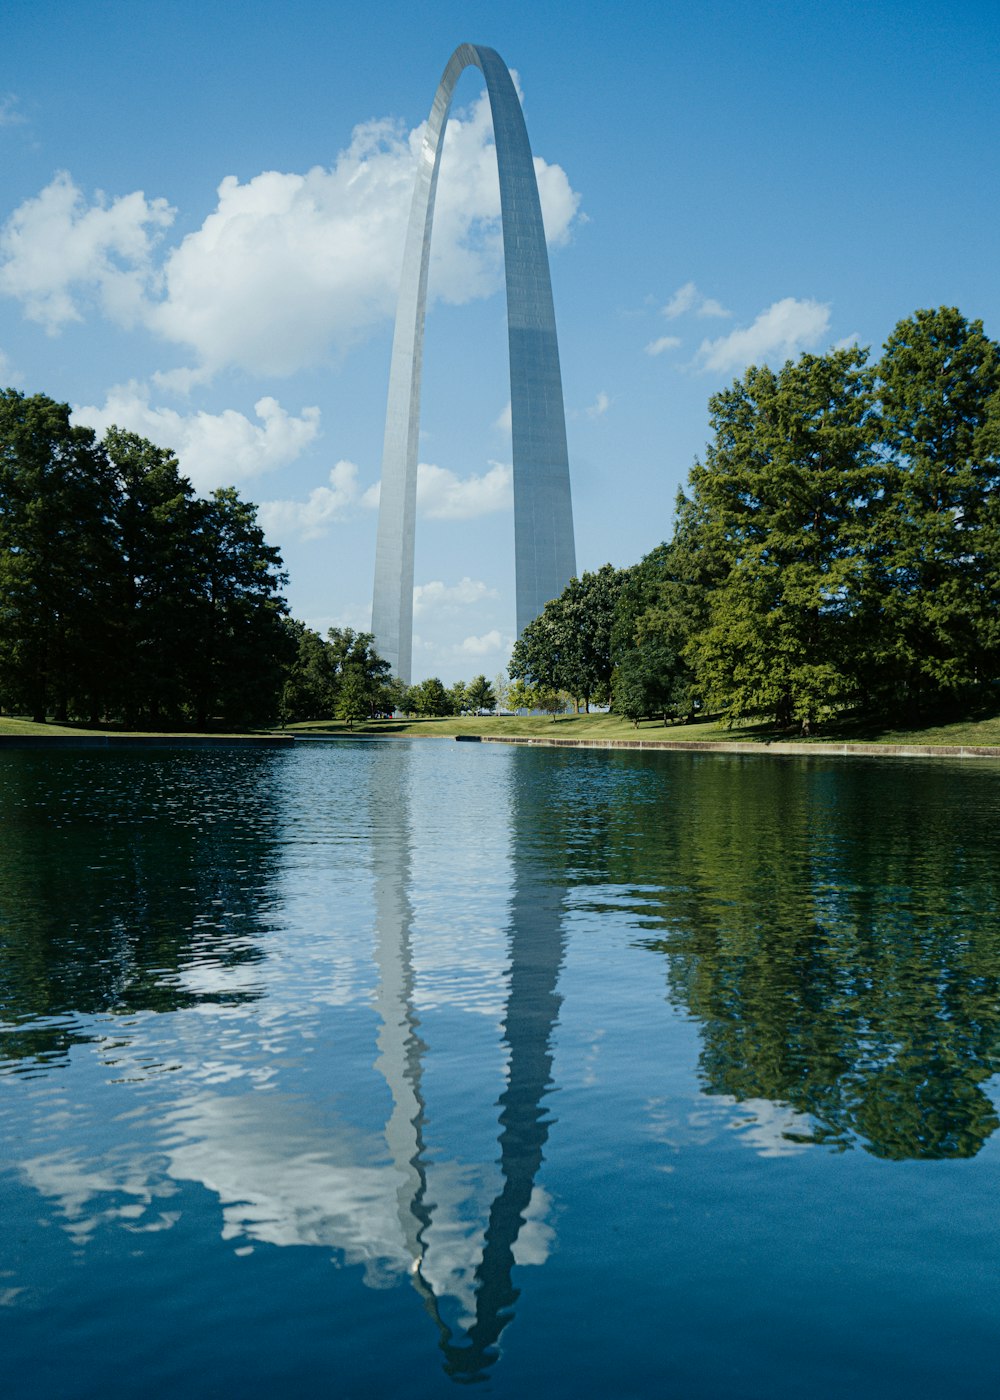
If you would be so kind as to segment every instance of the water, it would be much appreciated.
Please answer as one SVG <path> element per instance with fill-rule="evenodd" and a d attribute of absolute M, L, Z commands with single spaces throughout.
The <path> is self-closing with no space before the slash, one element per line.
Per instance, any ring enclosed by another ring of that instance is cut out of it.
<path fill-rule="evenodd" d="M 495 1396 L 992 1396 L 1000 1325 L 1000 769 L 998 765 L 539 750 L 426 742 L 311 744 L 277 751 L 0 753 L 0 1380 L 4 1397 L 441 1396 L 468 1382 Z"/>

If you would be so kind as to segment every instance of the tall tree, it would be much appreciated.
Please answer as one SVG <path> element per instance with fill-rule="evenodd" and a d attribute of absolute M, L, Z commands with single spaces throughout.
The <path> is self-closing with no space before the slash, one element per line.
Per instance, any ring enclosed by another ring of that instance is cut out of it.
<path fill-rule="evenodd" d="M 466 688 L 466 699 L 468 707 L 473 714 L 477 715 L 483 711 L 491 712 L 496 708 L 497 702 L 496 696 L 491 683 L 481 674 L 473 678 Z"/>
<path fill-rule="evenodd" d="M 192 636 L 191 679 L 196 722 L 201 726 L 216 718 L 238 726 L 269 723 L 277 714 L 285 669 L 294 649 L 281 621 L 287 610 L 280 588 L 287 582 L 279 552 L 266 543 L 262 529 L 256 524 L 256 507 L 230 487 L 218 490 L 198 505 L 198 548 L 203 591 Z"/>
<path fill-rule="evenodd" d="M 70 407 L 38 394 L 30 398 L 12 389 L 0 392 L 0 687 L 5 704 L 23 707 L 41 722 L 49 710 L 62 720 L 73 710 L 90 715 L 99 710 L 109 666 L 108 617 L 111 611 L 114 552 L 111 528 L 114 488 L 108 461 L 91 430 L 70 424 Z"/>
<path fill-rule="evenodd" d="M 316 632 L 297 620 L 285 617 L 284 626 L 294 645 L 294 654 L 285 671 L 281 699 L 281 712 L 284 722 L 330 718 L 335 711 L 337 671 L 337 661 L 333 647 Z"/>
<path fill-rule="evenodd" d="M 880 588 L 871 630 L 884 640 L 873 660 L 885 694 L 918 711 L 934 705 L 963 703 L 1000 676 L 1000 625 L 996 605 L 1000 577 L 1000 347 L 984 334 L 981 321 L 967 321 L 955 307 L 921 310 L 898 324 L 887 342 L 879 367 L 880 435 L 893 464 L 880 549 Z"/>
<path fill-rule="evenodd" d="M 196 625 L 201 580 L 197 530 L 200 516 L 190 481 L 181 475 L 175 455 L 140 437 L 112 426 L 102 440 L 114 473 L 115 497 L 114 521 L 117 558 L 115 597 L 112 622 L 116 666 L 110 702 L 129 728 L 141 723 L 179 722 L 185 714 L 191 658 L 191 634 Z"/>
<path fill-rule="evenodd" d="M 439 677 L 429 677 L 413 688 L 411 692 L 412 702 L 417 714 L 428 717 L 444 717 L 453 713 L 452 700 Z"/>
<path fill-rule="evenodd" d="M 714 438 L 702 463 L 696 463 L 690 476 L 691 510 L 697 537 L 716 564 L 715 587 L 709 592 L 706 625 L 688 642 L 687 655 L 703 685 L 731 721 L 746 716 L 769 717 L 807 732 L 826 710 L 852 702 L 857 694 L 864 597 L 869 586 L 870 537 L 884 482 L 884 468 L 873 443 L 873 376 L 864 349 L 850 348 L 786 363 L 777 374 L 768 368 L 750 368 L 742 379 L 709 400 Z"/>
<path fill-rule="evenodd" d="M 616 605 L 612 637 L 612 698 L 614 711 L 634 721 L 660 713 L 665 725 L 669 716 L 694 713 L 700 703 L 693 673 L 682 655 L 706 609 L 705 590 L 700 576 L 706 562 L 702 551 L 689 548 L 681 500 L 674 541 L 658 546 L 625 576 Z"/>
<path fill-rule="evenodd" d="M 337 716 L 350 720 L 368 718 L 392 709 L 396 693 L 389 674 L 389 663 L 375 650 L 373 634 L 365 632 L 357 633 L 351 628 L 330 628 L 327 635 L 331 654 L 336 664 L 335 699 Z"/>
<path fill-rule="evenodd" d="M 617 600 L 626 574 L 606 564 L 595 572 L 584 572 L 580 578 L 572 578 L 560 597 L 547 603 L 542 613 L 527 626 L 515 645 L 509 670 L 512 679 L 522 679 L 550 690 L 565 690 L 588 710 L 592 701 L 602 702 L 608 700 L 612 671 L 612 634 Z"/>

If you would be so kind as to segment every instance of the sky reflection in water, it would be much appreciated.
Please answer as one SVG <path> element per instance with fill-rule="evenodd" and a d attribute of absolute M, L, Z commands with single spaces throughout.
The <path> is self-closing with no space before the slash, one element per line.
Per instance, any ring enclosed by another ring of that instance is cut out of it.
<path fill-rule="evenodd" d="M 996 766 L 555 752 L 459 745 L 356 742 L 269 753 L 0 754 L 0 1169 L 0 1337 L 16 1396 L 287 1390 L 336 1383 L 343 1394 L 438 1394 L 471 1379 L 500 1394 L 767 1393 L 988 1394 L 998 1307 L 996 1082 L 1000 1021 Z"/>

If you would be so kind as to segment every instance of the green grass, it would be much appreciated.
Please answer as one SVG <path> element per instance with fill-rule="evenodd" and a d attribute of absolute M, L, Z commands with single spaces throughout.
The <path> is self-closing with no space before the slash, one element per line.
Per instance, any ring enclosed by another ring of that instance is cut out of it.
<path fill-rule="evenodd" d="M 636 727 L 630 721 L 608 714 L 549 716 L 495 716 L 405 720 L 381 720 L 349 725 L 340 721 L 310 721 L 264 732 L 305 735 L 431 737 L 454 739 L 456 735 L 586 739 L 616 741 L 633 739 L 768 742 L 799 739 L 797 735 L 778 732 L 772 725 L 748 724 L 727 728 L 711 717 L 689 724 L 663 725 L 660 721 L 646 720 Z M 1000 714 L 919 728 L 888 728 L 852 719 L 818 730 L 804 743 L 853 742 L 942 746 L 1000 746 Z M 139 735 L 171 738 L 171 731 L 125 731 L 113 728 L 78 725 L 37 724 L 24 718 L 0 718 L 0 736 Z M 206 737 L 236 737 L 261 731 L 207 732 Z M 194 731 L 181 731 L 194 737 Z"/>
<path fill-rule="evenodd" d="M 385 720 L 357 723 L 351 728 L 339 721 L 315 721 L 291 725 L 287 732 L 295 734 L 328 733 L 333 735 L 430 737 L 453 738 L 457 735 L 530 736 L 542 738 L 566 738 L 616 740 L 641 739 L 656 740 L 772 742 L 776 740 L 797 740 L 801 736 L 783 733 L 765 724 L 747 724 L 728 728 L 710 717 L 692 724 L 663 725 L 661 721 L 646 720 L 636 727 L 629 721 L 609 714 L 561 715 L 552 720 L 547 716 Z M 853 721 L 823 728 L 803 742 L 852 742 L 946 746 L 1000 746 L 1000 714 L 990 717 L 922 728 L 891 729 Z"/>
<path fill-rule="evenodd" d="M 42 724 L 20 717 L 0 717 L 0 738 L 7 736 L 31 736 L 35 737 L 60 736 L 104 736 L 161 738 L 188 737 L 231 738 L 271 734 L 278 731 L 268 729 L 258 730 L 127 730 L 111 725 L 90 726 L 80 723 L 58 724 L 50 721 Z"/>

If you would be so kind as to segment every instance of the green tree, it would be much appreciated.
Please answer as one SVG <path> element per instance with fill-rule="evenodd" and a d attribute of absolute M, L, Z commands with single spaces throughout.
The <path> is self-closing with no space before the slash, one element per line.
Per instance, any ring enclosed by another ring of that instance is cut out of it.
<path fill-rule="evenodd" d="M 453 713 L 451 699 L 439 677 L 429 677 L 413 688 L 412 696 L 416 713 L 425 717 L 444 717 Z"/>
<path fill-rule="evenodd" d="M 354 663 L 349 663 L 343 670 L 339 681 L 336 704 L 336 716 L 348 722 L 349 728 L 355 722 L 372 718 L 372 693 L 370 684 L 362 667 Z"/>
<path fill-rule="evenodd" d="M 285 630 L 294 643 L 295 651 L 284 673 L 281 703 L 281 712 L 284 722 L 323 719 L 335 713 L 338 666 L 333 647 L 317 633 L 298 620 L 284 618 Z"/>
<path fill-rule="evenodd" d="M 612 702 L 614 711 L 638 724 L 640 718 L 660 714 L 665 725 L 669 716 L 692 715 L 700 703 L 692 672 L 682 653 L 695 631 L 692 612 L 704 612 L 704 588 L 696 574 L 701 552 L 685 548 L 683 521 L 680 517 L 673 542 L 659 546 L 626 574 L 617 600 L 612 635 Z M 693 598 L 702 606 L 694 609 Z"/>
<path fill-rule="evenodd" d="M 463 681 L 459 680 L 447 689 L 451 708 L 450 713 L 459 715 L 471 707 L 468 695 L 468 689 Z"/>
<path fill-rule="evenodd" d="M 493 688 L 484 675 L 477 675 L 466 688 L 466 698 L 468 706 L 472 713 L 477 715 L 483 711 L 491 712 L 496 708 L 497 700 Z"/>
<path fill-rule="evenodd" d="M 327 637 L 336 668 L 336 712 L 340 718 L 354 719 L 371 718 L 392 708 L 393 694 L 390 678 L 390 665 L 375 649 L 373 633 L 365 632 L 356 633 L 352 628 L 330 628 Z"/>
<path fill-rule="evenodd" d="M 522 679 L 517 679 L 509 684 L 507 700 L 509 708 L 515 713 L 525 710 L 529 712 L 538 707 L 535 687 Z"/>
<path fill-rule="evenodd" d="M 894 328 L 878 366 L 881 438 L 892 465 L 878 555 L 880 585 L 868 631 L 880 644 L 873 647 L 872 673 L 880 679 L 882 707 L 900 703 L 913 711 L 966 705 L 1000 677 L 1000 620 L 996 605 L 1000 575 L 1000 349 L 984 332 L 981 321 L 967 321 L 954 307 L 920 310 Z"/>
<path fill-rule="evenodd" d="M 870 586 L 872 534 L 886 475 L 874 441 L 873 375 L 864 350 L 853 348 L 787 362 L 777 374 L 766 368 L 750 368 L 742 379 L 709 400 L 714 437 L 703 464 L 697 462 L 690 475 L 690 504 L 684 508 L 694 522 L 697 540 L 717 566 L 715 585 L 709 592 L 706 623 L 687 643 L 686 654 L 700 682 L 731 722 L 747 716 L 768 717 L 806 732 L 830 709 L 854 703 L 859 693 L 866 593 Z"/>
<path fill-rule="evenodd" d="M 209 499 L 197 503 L 198 564 L 202 590 L 191 639 L 192 649 L 188 671 L 195 722 L 202 728 L 212 719 L 239 726 L 269 723 L 277 716 L 286 669 L 294 654 L 294 644 L 282 622 L 287 609 L 279 589 L 287 582 L 278 550 L 268 545 L 256 520 L 256 507 L 230 487 L 213 492 Z"/>
<path fill-rule="evenodd" d="M 556 715 L 566 711 L 570 699 L 565 692 L 555 687 L 541 684 L 534 688 L 534 700 L 537 707 L 549 714 L 553 722 Z"/>
<path fill-rule="evenodd" d="M 201 586 L 197 529 L 200 518 L 191 483 L 181 475 L 175 455 L 113 425 L 102 440 L 115 476 L 114 528 L 117 557 L 114 606 L 109 620 L 116 657 L 113 686 L 108 693 L 109 707 L 131 728 L 145 721 L 158 726 L 165 715 L 174 723 L 182 717 L 188 697 L 186 683 L 191 665 L 191 634 L 196 625 Z"/>
<path fill-rule="evenodd" d="M 510 676 L 552 690 L 564 690 L 588 711 L 592 701 L 600 703 L 608 699 L 613 668 L 612 639 L 616 603 L 626 575 L 607 563 L 594 573 L 586 572 L 579 578 L 572 578 L 560 597 L 547 603 L 542 613 L 524 629 L 514 648 L 509 669 Z"/>
<path fill-rule="evenodd" d="M 406 701 L 409 689 L 399 677 L 390 675 L 384 683 L 383 694 L 385 713 L 389 715 L 399 712 L 406 712 Z"/>
<path fill-rule="evenodd" d="M 90 429 L 71 425 L 69 407 L 38 394 L 30 398 L 12 389 L 0 392 L 0 668 L 3 703 L 26 710 L 41 722 L 49 710 L 62 720 L 72 711 L 89 716 L 100 710 L 113 656 L 108 622 L 113 606 L 114 542 L 110 523 L 114 507 L 114 483 L 108 460 Z"/>

